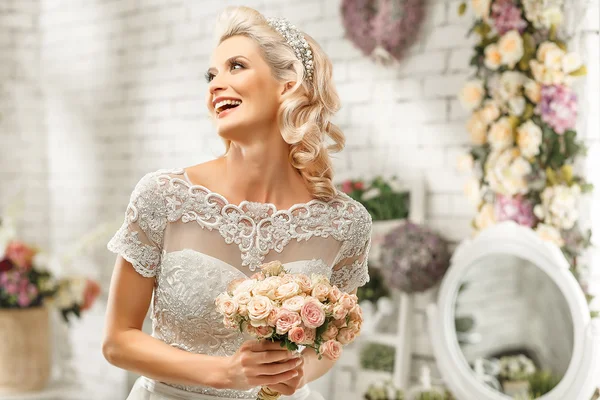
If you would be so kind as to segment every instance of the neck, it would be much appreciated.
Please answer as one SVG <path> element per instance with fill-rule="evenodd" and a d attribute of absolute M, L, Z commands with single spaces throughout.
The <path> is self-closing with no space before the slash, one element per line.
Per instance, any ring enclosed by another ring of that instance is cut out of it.
<path fill-rule="evenodd" d="M 226 186 L 227 192 L 238 198 L 233 199 L 237 204 L 242 200 L 264 203 L 272 203 L 281 208 L 287 208 L 296 203 L 310 200 L 311 196 L 301 176 L 288 160 L 289 150 L 289 145 L 283 141 L 279 135 L 271 135 L 259 141 L 256 140 L 250 143 L 231 142 L 229 150 L 221 160 L 224 173 L 222 181 Z"/>

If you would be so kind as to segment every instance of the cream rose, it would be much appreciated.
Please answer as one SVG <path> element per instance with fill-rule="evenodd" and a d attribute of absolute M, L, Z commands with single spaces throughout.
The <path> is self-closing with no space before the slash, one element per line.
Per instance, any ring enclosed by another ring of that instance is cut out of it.
<path fill-rule="evenodd" d="M 215 300 L 215 305 L 220 312 L 221 302 L 222 304 L 222 302 L 231 298 L 227 293 L 220 293 Z"/>
<path fill-rule="evenodd" d="M 275 327 L 278 319 L 278 315 L 279 315 L 278 309 L 274 308 L 273 308 L 269 314 L 269 315 L 267 318 L 267 325 L 274 327 Z"/>
<path fill-rule="evenodd" d="M 295 343 L 300 344 L 304 342 L 306 338 L 305 332 L 304 330 L 301 326 L 298 326 L 291 328 L 288 333 L 288 336 L 289 340 Z"/>
<path fill-rule="evenodd" d="M 266 326 L 261 326 L 255 327 L 251 325 L 247 325 L 246 330 L 246 332 L 253 336 L 254 336 L 259 339 L 263 339 L 270 338 L 275 332 L 276 331 L 272 328 L 274 327 Z"/>
<path fill-rule="evenodd" d="M 363 321 L 363 317 L 362 308 L 357 304 L 348 314 L 349 318 L 353 321 L 361 322 Z"/>
<path fill-rule="evenodd" d="M 550 51 L 561 50 L 554 42 L 547 41 L 539 45 L 536 56 L 538 61 L 544 64 L 545 64 L 546 60 L 546 56 Z"/>
<path fill-rule="evenodd" d="M 520 61 L 524 54 L 524 49 L 523 40 L 521 36 L 518 31 L 512 30 L 503 35 L 498 42 L 498 48 L 500 53 L 502 57 L 502 63 L 512 68 Z"/>
<path fill-rule="evenodd" d="M 557 47 L 547 50 L 545 57 L 544 64 L 546 68 L 556 70 L 562 70 L 563 57 L 565 56 L 565 52 L 561 49 Z"/>
<path fill-rule="evenodd" d="M 357 303 L 357 299 L 356 295 L 352 295 L 344 292 L 338 301 L 338 304 L 341 304 L 345 309 L 349 311 L 354 308 Z"/>
<path fill-rule="evenodd" d="M 496 223 L 496 219 L 495 214 L 494 207 L 491 203 L 486 203 L 480 210 L 475 219 L 475 225 L 479 231 L 488 228 Z"/>
<path fill-rule="evenodd" d="M 491 0 L 471 0 L 471 3 L 473 11 L 476 17 L 480 18 L 486 21 L 489 19 Z"/>
<path fill-rule="evenodd" d="M 342 344 L 335 340 L 329 340 L 323 343 L 322 343 L 319 349 L 319 353 L 323 356 L 333 361 L 337 360 L 340 356 L 342 352 Z"/>
<path fill-rule="evenodd" d="M 508 103 L 510 114 L 514 116 L 522 116 L 525 111 L 526 107 L 526 101 L 524 97 L 522 96 L 518 96 L 511 98 Z"/>
<path fill-rule="evenodd" d="M 514 134 L 513 127 L 508 117 L 501 118 L 490 127 L 489 135 L 488 139 L 493 150 L 502 150 L 512 146 L 514 142 Z"/>
<path fill-rule="evenodd" d="M 473 110 L 477 108 L 481 103 L 485 95 L 485 90 L 483 82 L 479 80 L 473 80 L 468 82 L 467 82 L 459 94 L 459 99 L 464 108 L 468 110 Z"/>
<path fill-rule="evenodd" d="M 256 285 L 257 281 L 253 279 L 248 279 L 243 282 L 242 282 L 238 285 L 236 287 L 233 291 L 233 295 L 235 296 L 237 294 L 247 292 L 245 293 L 250 293 L 254 287 Z"/>
<path fill-rule="evenodd" d="M 275 299 L 280 300 L 285 300 L 293 297 L 301 293 L 300 286 L 295 282 L 291 282 L 283 284 L 275 289 Z"/>
<path fill-rule="evenodd" d="M 521 152 L 524 157 L 532 157 L 538 155 L 540 150 L 540 146 L 542 141 L 542 129 L 531 120 L 528 120 L 517 128 L 517 142 Z"/>
<path fill-rule="evenodd" d="M 526 97 L 531 101 L 536 104 L 541 100 L 541 86 L 538 82 L 534 81 L 536 80 L 528 79 L 524 86 L 525 92 Z"/>
<path fill-rule="evenodd" d="M 302 321 L 300 316 L 298 313 L 294 312 L 284 309 L 280 309 L 277 315 L 276 329 L 276 333 L 280 335 L 286 334 L 292 328 L 300 325 Z"/>
<path fill-rule="evenodd" d="M 279 275 L 284 272 L 283 264 L 279 261 L 275 260 L 268 263 L 266 263 L 261 266 L 261 270 L 265 275 L 270 276 L 275 276 Z"/>
<path fill-rule="evenodd" d="M 330 323 L 327 327 L 327 328 L 321 335 L 321 339 L 324 341 L 335 339 L 337 336 L 339 331 L 337 327 L 334 325 Z"/>
<path fill-rule="evenodd" d="M 333 318 L 337 320 L 344 319 L 349 311 L 344 306 L 340 304 L 336 304 L 333 308 L 332 313 Z"/>
<path fill-rule="evenodd" d="M 469 120 L 467 124 L 467 129 L 470 135 L 471 141 L 474 145 L 484 145 L 487 140 L 487 125 L 482 119 L 480 113 L 474 113 Z"/>
<path fill-rule="evenodd" d="M 299 286 L 302 292 L 308 294 L 311 292 L 312 288 L 312 282 L 310 278 L 307 275 L 303 274 L 296 274 L 295 276 L 294 274 L 295 281 Z"/>
<path fill-rule="evenodd" d="M 479 111 L 480 117 L 484 123 L 489 125 L 500 117 L 501 113 L 499 108 L 495 101 L 491 100 L 485 101 L 483 107 Z"/>
<path fill-rule="evenodd" d="M 484 65 L 488 68 L 495 71 L 502 65 L 502 55 L 497 44 L 489 44 L 485 49 L 485 54 Z"/>
<path fill-rule="evenodd" d="M 247 305 L 250 301 L 252 297 L 251 297 L 250 293 L 246 292 L 239 292 L 233 296 L 233 298 L 237 303 L 239 305 Z"/>
<path fill-rule="evenodd" d="M 322 282 L 320 282 L 314 286 L 311 295 L 315 298 L 320 301 L 325 301 L 328 297 L 331 287 L 328 283 Z"/>
<path fill-rule="evenodd" d="M 460 172 L 468 172 L 472 170 L 474 166 L 474 161 L 473 157 L 470 153 L 466 153 L 459 156 L 457 160 L 457 170 Z"/>
<path fill-rule="evenodd" d="M 321 307 L 320 303 L 313 301 L 307 301 L 303 306 L 300 313 L 304 324 L 307 328 L 317 328 L 321 326 L 325 320 L 325 313 Z"/>
<path fill-rule="evenodd" d="M 341 328 L 337 336 L 337 341 L 339 341 L 342 345 L 346 345 L 354 341 L 356 337 L 356 335 L 355 331 L 349 328 Z"/>
<path fill-rule="evenodd" d="M 473 206 L 478 206 L 481 201 L 481 192 L 480 183 L 478 179 L 474 177 L 468 179 L 464 186 L 464 192 L 468 200 Z"/>
<path fill-rule="evenodd" d="M 305 298 L 301 296 L 295 296 L 288 299 L 284 300 L 282 304 L 282 308 L 295 312 L 300 312 L 305 301 Z"/>
<path fill-rule="evenodd" d="M 223 319 L 223 323 L 226 328 L 229 329 L 237 329 L 239 325 L 238 326 L 238 322 L 234 319 L 226 316 Z"/>
<path fill-rule="evenodd" d="M 305 336 L 304 340 L 300 344 L 307 345 L 313 345 L 316 338 L 316 329 L 312 328 L 305 328 L 304 330 Z"/>
<path fill-rule="evenodd" d="M 564 246 L 564 241 L 560 233 L 557 229 L 552 226 L 545 224 L 541 223 L 537 225 L 535 230 L 542 239 L 550 242 L 555 244 L 560 247 Z"/>
<path fill-rule="evenodd" d="M 260 295 L 255 295 L 250 301 L 247 306 L 248 311 L 248 315 L 250 319 L 251 323 L 254 327 L 263 326 L 267 324 L 266 320 L 273 308 L 272 301 L 268 297 Z"/>
<path fill-rule="evenodd" d="M 252 290 L 252 295 L 257 296 L 266 296 L 270 298 L 274 298 L 274 288 L 269 281 L 265 280 L 264 281 L 260 281 L 255 284 Z"/>
<path fill-rule="evenodd" d="M 234 316 L 238 309 L 238 305 L 236 301 L 232 298 L 224 298 L 219 304 L 219 311 L 226 316 L 230 318 Z"/>
<path fill-rule="evenodd" d="M 329 293 L 328 297 L 331 302 L 337 302 L 341 296 L 343 294 L 337 286 L 333 286 Z"/>
<path fill-rule="evenodd" d="M 581 59 L 578 53 L 572 52 L 565 55 L 562 60 L 562 69 L 565 74 L 569 74 L 580 69 L 583 64 Z"/>

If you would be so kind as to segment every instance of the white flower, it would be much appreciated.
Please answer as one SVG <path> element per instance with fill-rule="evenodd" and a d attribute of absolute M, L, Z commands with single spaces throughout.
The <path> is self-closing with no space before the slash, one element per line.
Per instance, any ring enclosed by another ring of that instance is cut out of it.
<path fill-rule="evenodd" d="M 518 148 L 510 148 L 500 151 L 492 151 L 487 159 L 485 167 L 485 178 L 493 191 L 508 196 L 513 196 L 517 194 L 526 194 L 529 190 L 526 177 L 531 171 L 531 164 L 523 159 Z"/>
<path fill-rule="evenodd" d="M 481 191 L 480 184 L 479 180 L 473 177 L 467 181 L 464 187 L 464 191 L 466 196 L 468 200 L 473 206 L 478 206 L 481 201 Z"/>
<path fill-rule="evenodd" d="M 483 82 L 480 80 L 473 80 L 467 82 L 459 94 L 459 99 L 463 107 L 468 110 L 473 110 L 477 108 L 481 103 L 485 95 L 485 90 Z"/>
<path fill-rule="evenodd" d="M 509 107 L 510 113 L 514 116 L 521 116 L 525 111 L 526 105 L 526 101 L 524 97 L 522 96 L 518 96 L 509 100 Z"/>
<path fill-rule="evenodd" d="M 471 142 L 475 145 L 482 145 L 486 143 L 487 139 L 487 124 L 483 120 L 480 112 L 475 112 L 471 117 L 467 123 L 467 130 L 470 134 Z"/>
<path fill-rule="evenodd" d="M 393 179 L 389 180 L 388 184 L 392 190 L 392 191 L 397 193 L 401 193 L 405 192 L 406 189 L 405 188 L 400 181 L 396 178 L 391 178 Z"/>
<path fill-rule="evenodd" d="M 544 64 L 546 63 L 546 57 L 549 52 L 559 50 L 557 51 L 561 51 L 561 49 L 553 42 L 548 41 L 539 45 L 536 55 L 538 61 Z"/>
<path fill-rule="evenodd" d="M 507 117 L 503 117 L 493 124 L 490 128 L 488 140 L 493 150 L 502 150 L 512 146 L 514 142 L 514 136 L 513 129 L 512 125 L 510 121 Z"/>
<path fill-rule="evenodd" d="M 548 69 L 558 70 L 562 69 L 563 60 L 565 53 L 563 50 L 556 46 L 556 47 L 550 49 L 546 52 L 545 57 L 544 64 Z"/>
<path fill-rule="evenodd" d="M 533 24 L 536 29 L 546 28 L 550 28 L 552 24 L 558 24 L 562 23 L 562 15 L 560 11 L 563 5 L 563 0 L 522 0 L 526 18 Z"/>
<path fill-rule="evenodd" d="M 541 99 L 541 86 L 538 82 L 534 81 L 536 80 L 528 79 L 524 86 L 525 92 L 525 94 L 529 100 L 535 104 L 537 104 Z"/>
<path fill-rule="evenodd" d="M 563 20 L 563 16 L 562 12 L 559 7 L 555 6 L 544 9 L 542 13 L 541 21 L 544 26 L 549 28 L 553 25 L 558 26 L 562 24 Z"/>
<path fill-rule="evenodd" d="M 457 167 L 458 171 L 463 172 L 467 172 L 472 170 L 474 166 L 474 160 L 471 154 L 470 153 L 466 153 L 459 156 L 457 162 Z"/>
<path fill-rule="evenodd" d="M 578 53 L 572 52 L 565 55 L 562 60 L 562 69 L 565 74 L 569 74 L 581 68 L 582 64 L 581 58 Z"/>
<path fill-rule="evenodd" d="M 247 279 L 238 285 L 233 292 L 234 296 L 241 293 L 248 293 L 252 291 L 258 280 L 254 279 Z"/>
<path fill-rule="evenodd" d="M 518 31 L 512 30 L 503 35 L 498 42 L 499 51 L 502 57 L 502 63 L 512 68 L 520 61 L 524 54 L 523 40 L 521 36 Z"/>
<path fill-rule="evenodd" d="M 478 230 L 482 230 L 488 228 L 496 223 L 496 219 L 495 214 L 494 207 L 491 203 L 486 203 L 481 208 L 479 212 L 475 218 L 475 225 Z"/>
<path fill-rule="evenodd" d="M 575 224 L 579 216 L 578 207 L 578 202 L 581 191 L 580 187 L 576 185 L 569 186 L 565 185 L 557 185 L 545 188 L 540 197 L 542 202 L 534 208 L 534 212 L 538 218 L 542 219 L 545 223 L 556 227 L 560 229 L 567 230 L 571 229 Z"/>
<path fill-rule="evenodd" d="M 485 54 L 484 65 L 488 68 L 495 71 L 502 65 L 502 55 L 497 44 L 493 43 L 486 47 L 484 52 Z"/>
<path fill-rule="evenodd" d="M 488 20 L 490 11 L 491 0 L 471 0 L 472 9 L 473 9 L 475 16 L 484 20 Z"/>
<path fill-rule="evenodd" d="M 485 100 L 483 107 L 479 110 L 479 114 L 484 123 L 488 124 L 488 125 L 497 120 L 501 113 L 499 107 L 494 100 Z"/>
<path fill-rule="evenodd" d="M 62 265 L 58 257 L 42 252 L 37 252 L 32 260 L 32 264 L 36 270 L 45 272 L 49 272 L 55 279 L 61 278 L 64 273 Z"/>
<path fill-rule="evenodd" d="M 380 196 L 381 194 L 380 190 L 378 188 L 374 187 L 373 187 L 363 193 L 361 198 L 362 198 L 363 201 L 366 201 L 374 199 Z"/>
<path fill-rule="evenodd" d="M 503 100 L 508 101 L 515 97 L 520 95 L 523 87 L 527 79 L 525 75 L 519 72 L 515 71 L 507 71 L 502 74 L 500 80 L 500 84 L 499 88 L 500 94 Z"/>
<path fill-rule="evenodd" d="M 560 232 L 552 226 L 543 223 L 539 223 L 535 230 L 542 239 L 553 243 L 561 247 L 564 245 L 564 241 L 561 236 Z"/>
<path fill-rule="evenodd" d="M 16 238 L 16 230 L 11 220 L 3 216 L 0 228 L 0 259 L 4 258 L 5 254 L 8 244 Z"/>
<path fill-rule="evenodd" d="M 524 157 L 531 157 L 535 156 L 539 154 L 540 147 L 542 140 L 542 129 L 531 120 L 528 120 L 517 128 L 517 141 L 519 148 L 521 152 Z"/>

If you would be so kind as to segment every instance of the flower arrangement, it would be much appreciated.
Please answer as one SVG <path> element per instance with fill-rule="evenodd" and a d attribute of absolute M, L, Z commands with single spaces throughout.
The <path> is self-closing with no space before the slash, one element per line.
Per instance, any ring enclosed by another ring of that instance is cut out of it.
<path fill-rule="evenodd" d="M 577 78 L 586 74 L 586 69 L 577 53 L 568 51 L 566 43 L 560 39 L 563 0 L 472 0 L 471 5 L 477 19 L 470 32 L 480 36 L 470 63 L 476 69 L 475 76 L 465 84 L 459 95 L 460 101 L 472 114 L 466 126 L 471 142 L 470 149 L 459 161 L 459 169 L 472 172 L 472 177 L 465 186 L 466 195 L 478 210 L 472 224 L 476 232 L 501 221 L 511 220 L 535 230 L 542 238 L 558 245 L 562 250 L 585 291 L 587 286 L 581 281 L 585 267 L 580 260 L 583 253 L 590 245 L 591 231 L 584 231 L 577 225 L 579 215 L 577 205 L 582 195 L 591 191 L 593 187 L 575 171 L 574 164 L 578 157 L 585 155 L 586 148 L 577 138 L 575 128 L 578 112 L 577 97 L 571 87 Z M 460 14 L 467 8 L 464 2 L 459 9 Z"/>
<path fill-rule="evenodd" d="M 401 219 L 407 218 L 409 213 L 409 193 L 402 186 L 396 177 L 388 179 L 379 176 L 368 182 L 361 180 L 345 180 L 338 188 L 355 200 L 361 203 L 367 210 L 374 221 Z"/>
<path fill-rule="evenodd" d="M 536 372 L 536 368 L 532 360 L 521 354 L 514 356 L 505 356 L 500 358 L 499 363 L 500 368 L 499 375 L 499 379 L 510 381 L 518 381 L 527 379 Z"/>
<path fill-rule="evenodd" d="M 391 230 L 385 237 L 381 252 L 382 264 L 389 266 L 381 271 L 389 287 L 401 290 L 409 293 L 423 291 L 432 287 L 442 278 L 450 263 L 450 254 L 448 242 L 429 228 L 408 222 Z"/>
<path fill-rule="evenodd" d="M 357 296 L 342 292 L 323 275 L 288 274 L 278 260 L 262 265 L 260 271 L 248 279 L 244 278 L 236 279 L 229 284 L 226 292 L 219 294 L 215 301 L 218 310 L 223 316 L 224 326 L 233 329 L 238 329 L 260 340 L 265 339 L 281 342 L 281 346 L 296 352 L 300 346 L 313 348 L 321 360 L 323 356 L 331 360 L 337 360 L 342 352 L 342 346 L 352 343 L 360 332 L 363 319 Z M 279 395 L 264 386 L 259 393 L 259 399 L 275 398 Z"/>
<path fill-rule="evenodd" d="M 81 312 L 90 308 L 100 292 L 100 287 L 95 281 L 78 276 L 66 277 L 58 279 L 52 272 L 54 260 L 47 254 L 34 247 L 16 239 L 16 231 L 8 218 L 0 219 L 0 309 L 20 309 L 40 307 L 46 304 L 55 306 L 62 314 L 66 322 L 72 314 L 79 317 Z"/>

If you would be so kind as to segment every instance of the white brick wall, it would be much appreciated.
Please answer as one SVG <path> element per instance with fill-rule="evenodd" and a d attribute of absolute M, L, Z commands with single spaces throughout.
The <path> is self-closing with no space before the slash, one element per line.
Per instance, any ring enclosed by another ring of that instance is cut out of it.
<path fill-rule="evenodd" d="M 0 124 L 0 202 L 18 185 L 24 186 L 27 203 L 25 236 L 64 250 L 68 243 L 97 224 L 121 216 L 134 183 L 147 171 L 165 167 L 185 166 L 211 159 L 222 152 L 221 145 L 205 115 L 203 74 L 211 49 L 214 18 L 224 2 L 201 0 L 4 0 L 0 6 L 0 79 L 2 120 Z M 338 179 L 393 172 L 406 177 L 423 176 L 428 185 L 428 222 L 456 242 L 467 236 L 473 211 L 462 196 L 463 177 L 454 171 L 455 159 L 468 141 L 463 128 L 467 114 L 460 106 L 454 95 L 469 73 L 467 66 L 473 40 L 465 37 L 472 18 L 456 16 L 459 0 L 431 0 L 424 31 L 402 64 L 386 69 L 365 59 L 344 36 L 339 14 L 340 0 L 313 0 L 301 2 L 274 0 L 227 1 L 252 6 L 269 15 L 289 16 L 323 45 L 335 64 L 334 77 L 344 104 L 336 119 L 348 137 L 347 150 L 335 158 Z M 600 188 L 600 126 L 598 112 L 600 96 L 598 0 L 586 17 L 584 32 L 574 41 L 588 61 L 590 75 L 580 89 L 585 106 L 580 129 L 591 149 L 585 168 L 592 181 Z M 100 246 L 91 263 L 83 261 L 75 267 L 101 279 L 107 288 L 114 258 Z M 428 338 L 416 329 L 414 341 L 417 363 L 431 362 Z M 600 231 L 600 201 L 591 208 L 593 225 Z M 434 293 L 422 294 L 424 304 Z M 600 268 L 594 280 L 600 282 Z M 89 332 L 100 335 L 94 327 Z"/>

